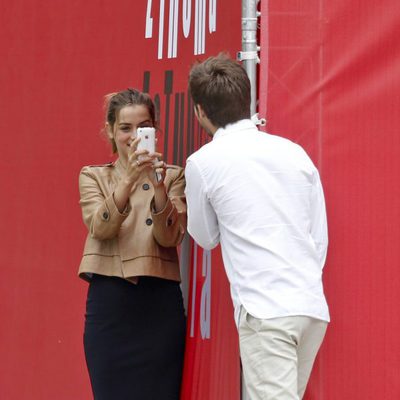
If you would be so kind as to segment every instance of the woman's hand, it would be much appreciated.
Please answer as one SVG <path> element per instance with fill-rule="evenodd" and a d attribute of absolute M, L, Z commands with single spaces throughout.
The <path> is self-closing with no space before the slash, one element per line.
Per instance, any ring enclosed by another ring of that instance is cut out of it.
<path fill-rule="evenodd" d="M 152 155 L 146 150 L 137 150 L 137 148 L 140 138 L 137 138 L 132 141 L 128 154 L 128 158 L 125 167 L 125 172 L 118 184 L 114 192 L 114 201 L 120 213 L 124 211 L 128 203 L 131 190 L 135 182 L 139 179 L 140 175 L 146 171 L 153 171 L 153 164 L 155 161 L 157 155 Z"/>
<path fill-rule="evenodd" d="M 148 171 L 153 170 L 153 165 L 156 159 L 157 155 L 156 153 L 151 154 L 146 150 L 137 150 L 138 144 L 141 138 L 135 138 L 132 142 L 128 153 L 128 157 L 125 174 L 125 179 L 127 183 L 131 185 L 138 180 L 141 174 L 145 171 L 150 172 Z"/>
<path fill-rule="evenodd" d="M 166 163 L 162 159 L 162 153 L 154 153 L 150 155 L 154 155 L 156 157 L 156 161 L 152 165 L 152 170 L 148 174 L 150 180 L 154 187 L 154 212 L 160 212 L 165 208 L 168 198 L 165 187 L 164 182 L 166 174 Z"/>
<path fill-rule="evenodd" d="M 150 180 L 154 187 L 155 188 L 159 187 L 164 185 L 164 182 L 166 174 L 166 164 L 162 159 L 162 154 L 160 153 L 153 153 L 149 156 L 153 156 L 155 157 L 155 161 L 153 161 L 152 166 L 152 170 L 148 172 L 148 176 Z"/>

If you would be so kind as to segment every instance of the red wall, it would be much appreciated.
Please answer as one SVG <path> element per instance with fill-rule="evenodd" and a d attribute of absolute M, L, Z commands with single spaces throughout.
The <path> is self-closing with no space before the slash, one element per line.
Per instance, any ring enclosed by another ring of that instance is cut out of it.
<path fill-rule="evenodd" d="M 400 398 L 400 347 L 399 342 L 400 316 L 398 309 L 400 302 L 400 188 L 399 184 L 400 176 L 400 90 L 400 4 L 397 0 L 331 1 L 308 0 L 294 2 L 289 0 L 270 0 L 261 2 L 262 8 L 260 111 L 268 120 L 268 132 L 288 137 L 304 146 L 320 169 L 326 194 L 329 223 L 330 244 L 324 278 L 332 320 L 312 377 L 306 398 L 318 400 L 391 400 Z"/>
<path fill-rule="evenodd" d="M 103 124 L 102 98 L 105 94 L 131 86 L 148 89 L 160 104 L 161 128 L 163 132 L 160 142 L 169 162 L 183 163 L 187 155 L 206 139 L 198 130 L 186 92 L 188 70 L 196 57 L 195 23 L 204 21 L 204 57 L 226 49 L 234 55 L 240 47 L 240 3 L 233 5 L 227 0 L 217 1 L 216 32 L 209 33 L 209 12 L 212 1 L 199 1 L 206 7 L 205 19 L 196 19 L 195 0 L 191 0 L 191 28 L 188 38 L 184 36 L 182 26 L 182 2 L 178 1 L 177 56 L 168 59 L 169 17 L 170 2 L 165 2 L 163 49 L 162 59 L 158 55 L 159 39 L 160 1 L 75 1 L 13 0 L 1 8 L 0 19 L 1 31 L 0 40 L 1 62 L 0 128 L 2 133 L 0 165 L 1 206 L 0 211 L 1 256 L 0 309 L 2 319 L 0 331 L 0 398 L 9 400 L 88 399 L 91 393 L 83 355 L 82 335 L 87 284 L 76 277 L 86 231 L 81 219 L 77 180 L 82 165 L 108 162 L 112 158 L 109 147 L 100 132 Z M 219 364 L 210 369 L 208 359 L 199 363 L 193 351 L 193 357 L 187 361 L 188 369 L 194 362 L 203 372 L 202 377 L 187 375 L 187 379 L 197 379 L 191 386 L 201 398 L 202 391 L 224 366 Z M 213 313 L 212 334 L 206 345 L 210 350 L 224 332 L 224 326 L 231 333 L 233 319 L 223 319 L 216 328 L 217 319 Z M 224 304 L 230 307 L 226 283 L 223 274 L 217 271 L 213 285 L 220 293 L 213 298 L 224 296 Z M 239 386 L 236 357 L 232 374 L 222 373 L 223 383 L 233 378 L 234 388 Z M 153 18 L 153 37 L 145 39 L 146 16 Z M 205 278 L 199 275 L 198 288 L 202 288 Z M 237 356 L 236 349 L 226 348 L 230 353 Z"/>
<path fill-rule="evenodd" d="M 0 37 L 1 65 L 0 125 L 2 133 L 2 155 L 0 159 L 1 204 L 0 211 L 1 256 L 0 305 L 0 398 L 10 400 L 41 399 L 90 399 L 90 388 L 83 357 L 82 336 L 86 284 L 76 277 L 85 234 L 78 204 L 77 177 L 82 165 L 109 161 L 111 157 L 107 143 L 101 138 L 103 94 L 129 86 L 146 87 L 160 101 L 162 137 L 160 141 L 170 161 L 182 163 L 187 155 L 205 140 L 194 122 L 186 96 L 186 75 L 194 58 L 194 4 L 192 0 L 191 30 L 188 39 L 182 33 L 182 5 L 180 1 L 177 58 L 168 58 L 168 40 L 169 2 L 165 2 L 163 58 L 158 58 L 159 1 L 152 1 L 153 38 L 144 39 L 148 1 L 118 1 L 59 2 L 40 0 L 15 0 L 1 8 L 0 19 L 2 30 Z M 399 222 L 400 105 L 399 4 L 394 0 L 356 2 L 308 0 L 300 2 L 269 0 L 263 2 L 260 110 L 268 119 L 268 131 L 292 138 L 306 148 L 320 169 L 326 193 L 329 222 L 330 246 L 325 275 L 325 285 L 332 316 L 332 322 L 311 380 L 307 398 L 319 400 L 332 399 L 395 399 L 400 397 L 399 341 L 400 315 L 397 310 L 400 301 L 399 248 L 400 231 Z M 197 299 L 194 311 L 194 336 L 188 338 L 188 356 L 185 373 L 185 390 L 192 388 L 193 398 L 204 399 L 214 396 L 237 396 L 238 374 L 228 289 L 223 277 L 218 253 L 212 254 L 211 338 L 202 339 L 199 327 L 200 299 L 207 280 L 199 267 L 196 278 L 191 272 L 189 287 L 196 281 Z M 217 4 L 217 30 L 213 33 L 205 32 L 205 56 L 226 49 L 233 55 L 240 47 L 240 4 L 219 0 Z M 219 315 L 215 304 L 221 304 L 225 311 Z"/>

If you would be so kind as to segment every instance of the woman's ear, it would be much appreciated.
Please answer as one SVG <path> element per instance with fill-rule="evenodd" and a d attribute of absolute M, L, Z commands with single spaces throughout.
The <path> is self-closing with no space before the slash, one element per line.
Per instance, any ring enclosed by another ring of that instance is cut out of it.
<path fill-rule="evenodd" d="M 114 134 L 112 128 L 112 127 L 107 121 L 105 124 L 105 130 L 109 139 L 111 140 L 114 139 Z"/>

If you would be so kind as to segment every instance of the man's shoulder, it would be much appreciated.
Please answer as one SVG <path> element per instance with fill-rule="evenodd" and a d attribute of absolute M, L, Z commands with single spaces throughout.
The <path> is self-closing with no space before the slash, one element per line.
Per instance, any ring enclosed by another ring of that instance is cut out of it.
<path fill-rule="evenodd" d="M 297 163 L 297 165 L 308 168 L 312 170 L 317 169 L 312 159 L 305 148 L 301 145 L 287 138 L 280 136 L 272 135 L 276 143 L 276 148 L 279 152 L 286 160 L 290 160 L 291 163 Z"/>
<path fill-rule="evenodd" d="M 268 133 L 266 135 L 271 144 L 274 144 L 278 146 L 284 147 L 293 151 L 302 152 L 300 153 L 305 153 L 305 149 L 299 144 L 292 140 L 286 137 L 274 134 Z"/>
<path fill-rule="evenodd" d="M 187 160 L 188 161 L 197 162 L 195 163 L 200 163 L 207 159 L 207 157 L 209 157 L 213 147 L 213 141 L 212 141 L 205 144 L 200 148 L 189 156 Z"/>

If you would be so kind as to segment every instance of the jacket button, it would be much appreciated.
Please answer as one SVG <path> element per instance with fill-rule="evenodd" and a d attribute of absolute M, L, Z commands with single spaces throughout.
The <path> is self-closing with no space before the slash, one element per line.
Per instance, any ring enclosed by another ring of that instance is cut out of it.
<path fill-rule="evenodd" d="M 146 184 L 143 184 L 142 188 L 144 188 L 142 189 L 146 191 L 149 190 L 150 187 L 149 184 L 145 183 Z"/>
<path fill-rule="evenodd" d="M 151 226 L 153 222 L 151 218 L 147 218 L 149 219 L 146 219 L 146 225 L 150 226 L 150 224 Z"/>
<path fill-rule="evenodd" d="M 109 216 L 108 212 L 104 212 L 103 215 L 102 214 L 104 220 L 108 220 Z"/>

